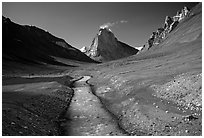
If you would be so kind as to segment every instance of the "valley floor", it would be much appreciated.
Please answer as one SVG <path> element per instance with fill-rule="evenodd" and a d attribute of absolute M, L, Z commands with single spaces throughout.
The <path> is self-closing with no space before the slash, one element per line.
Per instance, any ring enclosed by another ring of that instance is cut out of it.
<path fill-rule="evenodd" d="M 67 76 L 62 77 L 54 78 L 45 77 L 43 78 L 37 77 L 39 78 L 33 78 L 9 77 L 7 78 L 3 77 L 2 98 L 2 136 L 31 136 L 60 135 L 64 135 L 60 125 L 63 120 L 64 122 L 64 115 L 71 101 L 73 95 L 73 91 L 70 87 L 71 83 L 71 78 Z"/>
<path fill-rule="evenodd" d="M 114 86 L 125 88 L 125 90 L 122 89 L 118 92 L 112 91 L 111 82 L 107 85 L 96 85 L 92 88 L 93 81 L 96 80 L 97 75 L 92 78 L 86 75 L 91 73 L 86 70 L 85 73 L 78 71 L 80 72 L 72 72 L 74 79 L 65 75 L 60 74 L 42 76 L 28 76 L 9 78 L 3 78 L 2 111 L 2 135 L 19 135 L 23 136 L 26 135 L 31 136 L 38 135 L 58 135 L 81 136 L 103 136 L 107 135 L 111 136 L 140 135 L 202 135 L 202 115 L 201 96 L 197 95 L 201 93 L 201 74 L 196 73 L 190 74 L 187 76 L 181 75 L 171 82 L 168 82 L 164 85 L 153 85 L 151 86 L 154 92 L 149 92 L 149 89 L 142 88 L 133 90 L 128 84 L 123 85 L 125 79 L 115 76 L 111 79 Z M 186 94 L 183 88 L 188 89 L 193 92 L 187 93 Z M 180 87 L 179 82 L 183 82 Z M 180 95 L 180 99 L 175 97 Z M 146 82 L 140 81 L 141 84 Z M 104 77 L 101 81 L 105 81 Z M 166 91 L 166 88 L 171 89 Z"/>

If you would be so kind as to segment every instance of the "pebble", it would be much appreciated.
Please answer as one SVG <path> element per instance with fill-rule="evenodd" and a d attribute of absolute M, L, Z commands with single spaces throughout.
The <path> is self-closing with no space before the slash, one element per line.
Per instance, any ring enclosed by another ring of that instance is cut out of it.
<path fill-rule="evenodd" d="M 190 132 L 188 131 L 190 130 L 185 130 L 186 133 Z"/>
<path fill-rule="evenodd" d="M 29 127 L 25 126 L 23 128 L 27 129 Z"/>
<path fill-rule="evenodd" d="M 11 122 L 11 125 L 15 125 L 15 123 L 13 122 Z"/>
<path fill-rule="evenodd" d="M 182 110 L 178 107 L 177 108 L 178 110 Z"/>

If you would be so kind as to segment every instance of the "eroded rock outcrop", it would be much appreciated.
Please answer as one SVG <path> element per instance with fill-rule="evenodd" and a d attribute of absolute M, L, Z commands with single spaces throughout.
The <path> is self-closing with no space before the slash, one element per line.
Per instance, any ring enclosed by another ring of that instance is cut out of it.
<path fill-rule="evenodd" d="M 164 27 L 156 29 L 158 30 L 154 32 L 153 32 L 150 37 L 148 41 L 147 40 L 147 44 L 143 47 L 147 47 L 142 49 L 144 50 L 148 49 L 155 45 L 157 45 L 165 39 L 166 37 L 179 23 L 180 22 L 185 18 L 188 17 L 188 16 L 190 12 L 188 8 L 186 7 L 185 7 L 180 11 L 178 11 L 176 15 L 172 17 L 166 16 L 165 20 Z"/>

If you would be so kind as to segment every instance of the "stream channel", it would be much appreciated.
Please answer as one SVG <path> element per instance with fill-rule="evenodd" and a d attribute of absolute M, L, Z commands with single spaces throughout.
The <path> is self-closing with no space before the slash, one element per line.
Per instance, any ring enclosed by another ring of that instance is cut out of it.
<path fill-rule="evenodd" d="M 117 121 L 104 107 L 101 103 L 99 99 L 92 93 L 90 85 L 88 84 L 88 80 L 92 77 L 88 76 L 83 76 L 82 78 L 74 83 L 74 95 L 72 99 L 71 103 L 65 115 L 68 119 L 64 126 L 65 131 L 65 135 L 76 136 L 112 136 L 122 136 L 126 135 L 123 130 L 119 128 Z"/>

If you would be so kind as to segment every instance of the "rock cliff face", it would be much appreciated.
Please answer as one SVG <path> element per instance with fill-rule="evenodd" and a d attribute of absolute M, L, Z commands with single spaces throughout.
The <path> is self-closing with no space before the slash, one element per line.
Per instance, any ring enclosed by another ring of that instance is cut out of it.
<path fill-rule="evenodd" d="M 87 50 L 87 48 L 85 46 L 81 48 L 80 51 L 82 52 L 86 52 Z"/>
<path fill-rule="evenodd" d="M 124 43 L 117 40 L 117 39 L 111 31 L 110 29 L 106 28 L 100 28 L 98 33 L 93 40 L 91 46 L 87 48 L 83 48 L 82 51 L 87 55 L 93 59 L 101 62 L 114 60 L 118 59 L 132 55 L 136 54 L 138 51 L 138 50 Z"/>
<path fill-rule="evenodd" d="M 156 29 L 158 30 L 154 32 L 153 32 L 150 37 L 149 40 L 148 40 L 146 45 L 144 45 L 143 50 L 144 51 L 148 50 L 149 49 L 153 46 L 160 44 L 167 36 L 171 31 L 175 29 L 175 27 L 187 17 L 190 13 L 189 9 L 186 7 L 185 7 L 180 11 L 178 11 L 176 15 L 172 17 L 166 16 L 165 20 L 164 27 Z"/>

